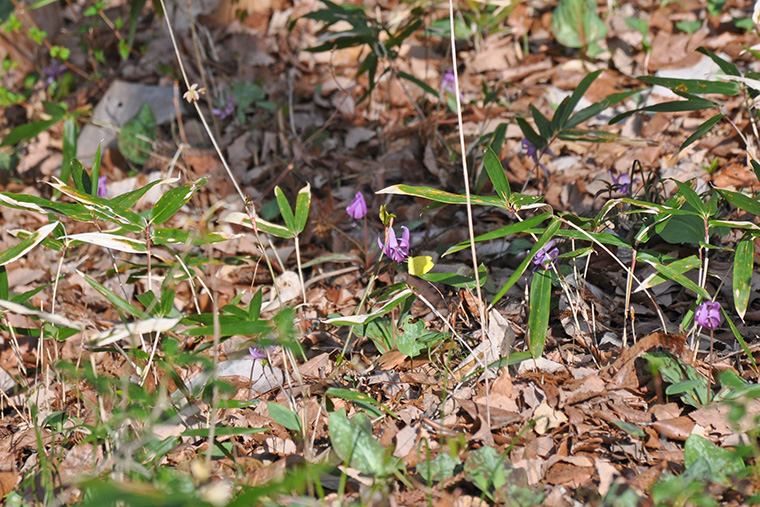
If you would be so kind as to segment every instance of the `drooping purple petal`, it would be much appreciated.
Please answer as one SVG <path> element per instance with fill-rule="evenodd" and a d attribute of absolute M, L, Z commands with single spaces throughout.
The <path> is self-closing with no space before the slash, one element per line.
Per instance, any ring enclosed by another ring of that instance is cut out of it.
<path fill-rule="evenodd" d="M 697 306 L 695 313 L 695 321 L 699 326 L 713 330 L 717 328 L 722 322 L 721 308 L 719 303 L 714 301 L 706 301 Z"/>
<path fill-rule="evenodd" d="M 555 261 L 559 254 L 559 248 L 554 247 L 556 240 L 552 239 L 543 247 L 537 251 L 535 256 L 532 261 L 533 265 L 533 272 L 540 270 L 547 270 L 552 268 Z"/>
<path fill-rule="evenodd" d="M 349 206 L 346 209 L 349 216 L 356 220 L 363 218 L 367 212 L 367 205 L 365 200 L 361 192 L 357 192 Z"/>
<path fill-rule="evenodd" d="M 103 198 L 107 197 L 107 190 L 106 185 L 107 181 L 107 177 L 104 175 L 105 176 L 100 176 L 98 179 L 98 183 L 97 196 Z"/>
<path fill-rule="evenodd" d="M 400 241 L 396 236 L 395 231 L 391 228 L 388 229 L 388 237 L 387 241 L 384 245 L 378 235 L 378 243 L 384 254 L 394 261 L 398 263 L 405 261 L 409 254 L 410 242 L 410 234 L 408 228 L 402 225 L 402 235 Z"/>

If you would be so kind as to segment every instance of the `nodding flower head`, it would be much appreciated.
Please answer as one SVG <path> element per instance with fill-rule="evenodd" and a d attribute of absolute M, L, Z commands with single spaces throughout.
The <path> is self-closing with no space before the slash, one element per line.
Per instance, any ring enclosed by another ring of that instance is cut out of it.
<path fill-rule="evenodd" d="M 552 268 L 555 261 L 559 254 L 559 250 L 555 246 L 556 240 L 552 239 L 543 247 L 539 249 L 532 261 L 533 265 L 533 271 L 542 270 L 547 270 Z"/>
<path fill-rule="evenodd" d="M 722 320 L 721 309 L 720 304 L 714 301 L 706 301 L 697 306 L 695 313 L 695 320 L 698 325 L 712 330 L 716 329 L 721 324 Z"/>
<path fill-rule="evenodd" d="M 405 261 L 409 254 L 410 242 L 410 234 L 408 228 L 402 225 L 402 236 L 398 240 L 392 227 L 388 227 L 388 238 L 386 243 L 384 245 L 379 236 L 378 237 L 378 243 L 384 254 L 393 260 L 398 263 Z"/>
<path fill-rule="evenodd" d="M 355 220 L 359 220 L 365 216 L 367 212 L 367 205 L 364 197 L 361 192 L 357 192 L 349 206 L 346 209 L 347 213 Z"/>
<path fill-rule="evenodd" d="M 46 87 L 49 87 L 51 84 L 64 75 L 67 69 L 66 65 L 56 59 L 52 59 L 50 65 L 43 67 L 41 71 L 42 75 L 46 78 Z"/>
<path fill-rule="evenodd" d="M 623 194 L 628 194 L 631 188 L 631 185 L 636 183 L 640 180 L 636 177 L 632 182 L 628 173 L 623 173 L 617 176 L 610 172 L 610 176 L 612 179 L 612 189 Z"/>

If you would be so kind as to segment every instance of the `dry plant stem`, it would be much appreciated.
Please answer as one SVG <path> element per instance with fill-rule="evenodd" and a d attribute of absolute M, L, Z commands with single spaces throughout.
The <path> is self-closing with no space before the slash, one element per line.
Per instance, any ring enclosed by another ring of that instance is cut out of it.
<path fill-rule="evenodd" d="M 453 0 L 449 0 L 450 43 L 452 54 L 452 67 L 454 78 L 460 148 L 462 156 L 462 166 L 465 189 L 468 224 L 468 228 L 476 289 L 478 307 L 480 315 L 482 339 L 487 341 L 487 318 L 482 295 L 475 242 L 475 238 L 468 166 L 466 156 L 466 145 L 464 137 L 462 114 L 456 52 Z M 485 380 L 486 406 L 486 425 L 491 426 L 489 386 L 489 377 L 486 373 Z M 486 359 L 481 358 L 484 369 L 487 369 Z"/>
<path fill-rule="evenodd" d="M 195 24 L 195 20 L 191 17 L 189 25 L 190 27 L 195 59 L 201 78 L 203 86 L 207 91 L 211 89 L 209 85 L 205 68 L 201 55 Z M 212 123 L 216 137 L 221 137 L 221 134 L 217 118 L 212 113 Z M 206 104 L 211 112 L 213 109 L 213 102 L 211 97 L 211 93 L 206 93 Z M 187 8 L 189 14 L 191 11 L 191 0 L 187 0 Z"/>
<path fill-rule="evenodd" d="M 303 302 L 304 304 L 308 304 L 307 300 L 305 284 L 303 274 L 301 257 L 300 252 L 300 244 L 298 235 L 295 235 L 294 237 L 297 266 L 300 284 L 301 285 Z"/>
<path fill-rule="evenodd" d="M 209 293 L 212 304 L 213 336 L 213 367 L 209 381 L 212 382 L 212 401 L 210 406 L 208 423 L 209 429 L 208 446 L 206 456 L 206 466 L 210 468 L 214 446 L 215 431 L 219 393 L 217 383 L 217 376 L 219 360 L 219 353 L 221 333 L 220 326 L 218 302 L 218 279 L 216 266 L 212 263 L 210 266 L 211 284 L 213 292 Z M 213 259 L 213 251 L 209 244 L 207 251 L 207 258 Z"/>
<path fill-rule="evenodd" d="M 636 265 L 637 249 L 633 247 L 632 251 L 631 268 L 627 271 L 626 282 L 625 302 L 624 313 L 624 321 L 622 343 L 623 348 L 627 348 L 627 340 L 628 336 L 627 331 L 627 327 L 629 312 L 631 311 L 630 300 L 632 292 L 633 278 L 633 274 Z M 635 344 L 635 337 L 634 342 Z"/>
<path fill-rule="evenodd" d="M 629 268 L 615 255 L 611 251 L 608 247 L 594 238 L 581 228 L 572 222 L 561 218 L 559 218 L 562 222 L 585 235 L 593 244 L 597 245 L 615 260 L 633 279 L 635 281 L 640 284 L 642 283 L 640 279 L 636 277 L 632 270 Z M 643 290 L 647 295 L 652 303 L 654 308 L 658 314 L 662 327 L 665 332 L 668 332 L 668 328 L 661 310 L 648 289 Z"/>
<path fill-rule="evenodd" d="M 180 138 L 180 150 L 184 146 L 189 145 L 187 139 L 184 127 L 184 123 L 182 117 L 179 99 L 180 98 L 178 81 L 174 79 L 173 86 L 173 102 L 177 119 L 177 125 Z"/>

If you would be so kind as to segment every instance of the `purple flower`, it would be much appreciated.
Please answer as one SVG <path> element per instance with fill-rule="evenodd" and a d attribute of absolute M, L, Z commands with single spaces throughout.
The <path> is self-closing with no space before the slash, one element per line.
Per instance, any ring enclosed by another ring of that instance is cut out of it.
<path fill-rule="evenodd" d="M 545 153 L 555 158 L 556 156 L 548 146 L 540 149 L 540 150 L 526 138 L 524 138 L 521 143 L 524 154 L 533 160 L 535 164 L 543 170 L 548 181 L 549 175 L 548 168 L 539 160 Z"/>
<path fill-rule="evenodd" d="M 97 197 L 99 197 L 103 198 L 107 197 L 107 191 L 106 186 L 107 178 L 105 175 L 99 177 L 98 180 Z"/>
<path fill-rule="evenodd" d="M 552 239 L 543 247 L 539 249 L 532 261 L 533 265 L 533 272 L 540 270 L 547 270 L 552 268 L 555 260 L 559 254 L 559 248 L 554 247 L 556 240 Z"/>
<path fill-rule="evenodd" d="M 260 359 L 266 359 L 267 357 L 266 351 L 260 347 L 256 346 L 253 346 L 249 347 L 249 352 L 253 360 Z"/>
<path fill-rule="evenodd" d="M 212 112 L 215 116 L 221 120 L 231 117 L 235 110 L 236 102 L 232 94 L 227 94 L 226 105 L 222 108 L 212 108 Z"/>
<path fill-rule="evenodd" d="M 722 318 L 720 304 L 714 301 L 706 301 L 697 306 L 695 313 L 695 320 L 698 325 L 712 330 L 716 329 L 722 322 Z"/>
<path fill-rule="evenodd" d="M 59 78 L 63 76 L 68 68 L 64 64 L 55 59 L 52 59 L 50 65 L 46 67 L 42 68 L 41 73 L 46 79 L 46 87 L 48 87 Z"/>
<path fill-rule="evenodd" d="M 456 81 L 454 73 L 452 70 L 447 70 L 443 75 L 441 79 L 441 90 L 444 94 L 449 93 L 456 96 Z M 462 96 L 460 92 L 460 99 Z"/>
<path fill-rule="evenodd" d="M 403 262 L 409 256 L 410 238 L 410 234 L 408 228 L 402 225 L 402 235 L 400 240 L 398 240 L 392 227 L 388 229 L 388 239 L 385 245 L 382 242 L 378 235 L 378 243 L 384 254 L 396 262 L 399 263 Z"/>
<path fill-rule="evenodd" d="M 612 172 L 610 172 L 610 176 L 612 179 L 612 189 L 619 192 L 624 194 L 628 194 L 630 189 L 631 185 L 636 183 L 640 180 L 635 177 L 632 183 L 628 173 L 623 173 L 618 176 L 614 176 Z"/>
<path fill-rule="evenodd" d="M 349 206 L 346 209 L 349 216 L 356 220 L 363 218 L 367 212 L 367 205 L 365 200 L 361 192 L 357 192 Z"/>

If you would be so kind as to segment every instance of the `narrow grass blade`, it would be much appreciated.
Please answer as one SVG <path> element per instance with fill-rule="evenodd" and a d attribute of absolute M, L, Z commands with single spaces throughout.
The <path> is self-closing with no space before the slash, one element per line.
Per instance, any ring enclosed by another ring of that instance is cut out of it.
<path fill-rule="evenodd" d="M 485 149 L 484 158 L 484 166 L 491 182 L 499 196 L 503 199 L 506 204 L 510 204 L 511 194 L 511 189 L 503 167 L 497 155 L 491 147 L 488 145 Z"/>
<path fill-rule="evenodd" d="M 705 134 L 719 121 L 726 115 L 722 114 L 717 114 L 706 121 L 699 126 L 692 135 L 687 138 L 674 155 L 674 157 L 683 150 L 690 145 L 695 142 Z"/>
<path fill-rule="evenodd" d="M 296 199 L 294 223 L 295 228 L 294 233 L 301 233 L 305 228 L 308 218 L 311 200 L 310 184 L 308 184 L 299 191 Z"/>

